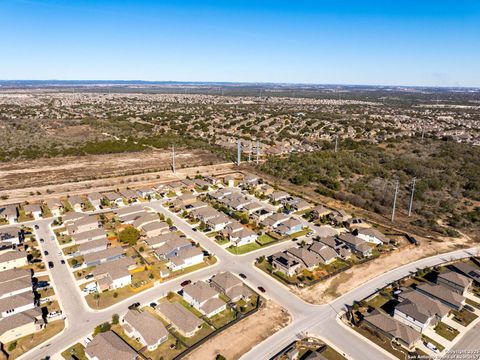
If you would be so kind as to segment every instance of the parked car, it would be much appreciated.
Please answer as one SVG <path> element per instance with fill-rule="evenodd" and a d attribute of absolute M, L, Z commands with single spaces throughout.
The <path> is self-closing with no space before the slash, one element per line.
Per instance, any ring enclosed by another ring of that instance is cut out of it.
<path fill-rule="evenodd" d="M 198 230 L 196 228 L 192 228 L 192 231 L 197 232 Z"/>
<path fill-rule="evenodd" d="M 245 274 L 241 273 L 239 273 L 239 275 L 242 279 L 246 279 L 247 277 Z"/>
<path fill-rule="evenodd" d="M 45 250 L 44 253 L 45 257 L 46 256 L 49 254 L 48 251 Z"/>
<path fill-rule="evenodd" d="M 38 288 L 42 288 L 46 287 L 50 285 L 48 281 L 39 281 L 39 283 L 38 281 L 36 285 L 37 287 Z"/>
<path fill-rule="evenodd" d="M 40 238 L 40 243 L 44 243 L 44 239 L 42 238 Z"/>
<path fill-rule="evenodd" d="M 77 268 L 81 267 L 83 265 L 78 263 L 72 266 L 74 269 Z"/>
<path fill-rule="evenodd" d="M 137 309 L 140 305 L 140 303 L 138 302 L 136 302 L 134 303 L 129 306 L 128 305 L 128 309 L 132 310 Z"/>
<path fill-rule="evenodd" d="M 191 284 L 191 280 L 186 280 L 182 282 L 181 285 L 183 287 L 187 286 L 187 285 Z"/>
<path fill-rule="evenodd" d="M 61 311 L 52 311 L 54 312 L 50 312 L 47 316 L 47 318 L 51 318 L 56 317 L 61 315 Z"/>
<path fill-rule="evenodd" d="M 87 280 L 93 278 L 94 277 L 93 274 L 88 274 L 85 276 L 85 280 L 86 278 Z"/>
<path fill-rule="evenodd" d="M 37 229 L 39 229 L 39 225 L 36 224 L 35 227 L 35 229 L 39 230 Z"/>
<path fill-rule="evenodd" d="M 54 267 L 54 263 L 51 261 L 49 261 L 48 264 L 48 266 L 50 269 Z"/>
<path fill-rule="evenodd" d="M 260 291 L 263 293 L 267 292 L 266 291 L 262 286 L 259 286 L 258 289 Z"/>
<path fill-rule="evenodd" d="M 150 302 L 150 307 L 155 308 L 157 305 L 157 303 L 153 302 L 151 304 Z"/>
<path fill-rule="evenodd" d="M 471 312 L 475 312 L 475 309 L 471 306 L 467 304 L 466 303 L 463 307 L 467 310 Z"/>
<path fill-rule="evenodd" d="M 61 264 L 65 264 L 65 260 L 63 258 L 61 261 Z"/>
<path fill-rule="evenodd" d="M 173 226 L 168 229 L 171 231 L 177 231 L 178 230 L 177 227 Z"/>

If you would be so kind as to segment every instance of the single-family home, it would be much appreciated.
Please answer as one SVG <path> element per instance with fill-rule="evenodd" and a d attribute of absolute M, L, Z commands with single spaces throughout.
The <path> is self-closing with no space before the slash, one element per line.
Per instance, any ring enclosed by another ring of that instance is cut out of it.
<path fill-rule="evenodd" d="M 81 243 L 78 248 L 78 253 L 83 256 L 87 254 L 100 252 L 101 251 L 106 250 L 109 244 L 109 242 L 106 237 L 96 240 L 89 241 Z"/>
<path fill-rule="evenodd" d="M 318 266 L 321 260 L 318 254 L 317 253 L 306 248 L 301 248 L 293 247 L 286 250 L 286 253 L 296 258 L 303 263 L 305 268 L 309 270 L 313 270 L 314 268 Z"/>
<path fill-rule="evenodd" d="M 141 213 L 140 212 L 141 216 L 134 220 L 132 224 L 133 226 L 134 227 L 140 230 L 141 230 L 141 227 L 153 222 L 158 222 L 159 220 L 159 216 L 155 213 Z"/>
<path fill-rule="evenodd" d="M 18 207 L 15 205 L 0 205 L 0 219 L 2 219 L 6 221 L 10 224 L 14 224 L 18 222 Z"/>
<path fill-rule="evenodd" d="M 284 252 L 277 252 L 271 256 L 271 262 L 274 269 L 288 276 L 293 276 L 298 273 L 304 268 L 304 264 L 297 258 L 291 255 Z"/>
<path fill-rule="evenodd" d="M 147 245 L 153 249 L 156 249 L 170 241 L 175 241 L 176 239 L 183 238 L 177 233 L 173 232 L 169 232 L 169 233 L 162 234 L 144 239 L 144 241 Z"/>
<path fill-rule="evenodd" d="M 470 278 L 478 285 L 480 285 L 480 269 L 468 263 L 459 261 L 461 262 L 454 263 L 451 267 L 456 271 Z"/>
<path fill-rule="evenodd" d="M 236 246 L 242 246 L 247 244 L 254 243 L 258 238 L 258 234 L 253 231 L 250 229 L 242 226 L 242 230 L 234 232 L 230 234 L 229 235 L 229 240 Z"/>
<path fill-rule="evenodd" d="M 0 342 L 4 344 L 9 343 L 23 337 L 34 333 L 41 330 L 44 327 L 45 323 L 42 317 L 42 312 L 40 308 L 34 306 L 34 308 L 0 319 Z"/>
<path fill-rule="evenodd" d="M 131 274 L 129 270 L 134 268 L 136 264 L 135 260 L 129 257 L 123 257 L 123 258 L 100 264 L 93 269 L 92 273 L 97 284 L 97 288 L 100 292 L 108 290 L 114 290 L 131 284 Z"/>
<path fill-rule="evenodd" d="M 98 228 L 96 229 L 90 230 L 73 234 L 72 237 L 72 241 L 76 244 L 81 244 L 94 241 L 99 240 L 107 239 L 107 234 L 105 230 L 103 229 Z"/>
<path fill-rule="evenodd" d="M 99 227 L 99 225 L 98 218 L 94 215 L 90 216 L 86 216 L 79 219 L 70 224 L 67 224 L 66 227 L 69 234 L 71 235 L 96 229 L 100 228 Z"/>
<path fill-rule="evenodd" d="M 376 309 L 364 317 L 364 321 L 373 329 L 381 333 L 391 339 L 395 340 L 407 349 L 410 350 L 414 349 L 416 345 L 421 339 L 421 333 L 396 320 L 382 311 Z"/>
<path fill-rule="evenodd" d="M 21 242 L 23 242 L 24 235 L 22 231 L 19 227 L 14 226 L 10 227 L 0 228 L 0 248 L 4 248 L 13 247 L 20 245 Z"/>
<path fill-rule="evenodd" d="M 148 214 L 144 211 L 144 209 L 142 205 L 134 205 L 130 206 L 118 209 L 115 209 L 114 212 L 119 219 L 123 222 L 125 223 L 124 218 L 133 214 L 141 214 L 137 217 L 139 217 L 144 214 Z"/>
<path fill-rule="evenodd" d="M 180 250 L 187 248 L 192 247 L 192 242 L 182 237 L 177 237 L 179 238 L 172 239 L 168 241 L 164 244 L 158 247 L 154 252 L 155 256 L 160 260 L 166 260 L 174 257 L 178 254 Z"/>
<path fill-rule="evenodd" d="M 158 346 L 168 340 L 169 333 L 161 321 L 146 311 L 133 310 L 129 310 L 122 320 L 122 326 L 127 336 L 131 337 L 141 343 L 142 345 L 147 347 L 148 351 L 152 351 L 156 350 Z"/>
<path fill-rule="evenodd" d="M 147 223 L 141 226 L 141 229 L 147 237 L 152 237 L 160 235 L 169 232 L 169 226 L 166 222 L 160 221 L 157 218 L 157 221 Z"/>
<path fill-rule="evenodd" d="M 302 230 L 303 224 L 302 226 L 302 222 L 297 219 L 293 218 L 289 218 L 289 219 L 283 222 L 275 228 L 275 231 L 284 236 L 288 236 L 296 233 Z"/>
<path fill-rule="evenodd" d="M 205 222 L 212 230 L 213 231 L 219 231 L 225 228 L 225 227 L 233 220 L 224 214 L 220 214 L 219 216 L 206 220 Z"/>
<path fill-rule="evenodd" d="M 120 207 L 126 206 L 125 205 L 123 198 L 119 193 L 115 192 L 107 192 L 103 194 L 103 196 L 107 201 L 115 206 Z"/>
<path fill-rule="evenodd" d="M 408 326 L 422 333 L 427 327 L 434 327 L 437 323 L 441 321 L 448 315 L 450 308 L 439 301 L 412 289 L 402 289 L 402 291 L 398 296 L 399 304 L 395 306 L 394 313 L 394 318 Z"/>
<path fill-rule="evenodd" d="M 119 191 L 119 194 L 130 204 L 138 202 L 139 196 L 139 195 L 136 191 L 129 189 L 124 189 Z"/>
<path fill-rule="evenodd" d="M 115 333 L 112 331 L 107 331 L 96 335 L 85 347 L 85 354 L 89 360 L 135 360 L 139 359 L 137 352 L 124 341 Z"/>
<path fill-rule="evenodd" d="M 335 236 L 329 236 L 325 237 L 322 237 L 318 238 L 318 241 L 323 244 L 333 249 L 341 258 L 346 260 L 350 258 L 352 253 L 350 249 L 345 243 L 341 241 Z"/>
<path fill-rule="evenodd" d="M 68 202 L 69 202 L 72 208 L 75 212 L 81 212 L 83 211 L 84 201 L 80 196 L 76 195 L 73 195 L 68 198 Z"/>
<path fill-rule="evenodd" d="M 8 270 L 10 269 L 23 267 L 28 265 L 27 254 L 25 251 L 13 250 L 7 249 L 0 251 L 0 271 Z"/>
<path fill-rule="evenodd" d="M 343 233 L 338 235 L 338 239 L 351 249 L 354 253 L 364 257 L 372 256 L 372 247 L 364 240 L 349 233 Z"/>
<path fill-rule="evenodd" d="M 265 227 L 274 229 L 280 225 L 282 223 L 286 221 L 290 218 L 288 215 L 281 213 L 276 213 L 264 219 L 261 223 Z"/>
<path fill-rule="evenodd" d="M 267 196 L 269 197 L 269 199 L 273 202 L 280 202 L 280 201 L 289 197 L 291 196 L 287 193 L 283 191 L 276 191 Z"/>
<path fill-rule="evenodd" d="M 316 205 L 311 211 L 312 214 L 315 219 L 320 219 L 325 217 L 329 215 L 329 214 L 333 211 L 327 208 L 322 205 Z"/>
<path fill-rule="evenodd" d="M 352 233 L 361 239 L 362 239 L 370 243 L 372 243 L 376 245 L 388 244 L 389 243 L 389 239 L 382 233 L 378 230 L 374 228 L 361 228 L 355 231 Z"/>
<path fill-rule="evenodd" d="M 199 264 L 203 262 L 204 252 L 197 247 L 193 246 L 192 247 L 188 247 L 181 249 L 177 252 L 176 256 L 169 258 L 169 262 L 167 264 L 168 268 L 173 271 L 177 271 Z"/>
<path fill-rule="evenodd" d="M 60 217 L 63 210 L 64 210 L 64 206 L 62 202 L 58 199 L 57 198 L 53 198 L 46 201 L 46 205 L 50 211 L 53 217 Z"/>
<path fill-rule="evenodd" d="M 177 331 L 184 337 L 190 337 L 194 335 L 197 331 L 201 329 L 203 322 L 191 312 L 177 302 L 172 303 L 168 302 L 163 302 L 156 307 L 157 313 L 166 321 Z"/>
<path fill-rule="evenodd" d="M 28 204 L 23 207 L 26 215 L 32 215 L 35 220 L 41 219 L 42 217 L 42 209 L 40 204 Z"/>
<path fill-rule="evenodd" d="M 124 250 L 120 247 L 111 247 L 97 252 L 87 253 L 84 257 L 84 261 L 87 267 L 92 266 L 99 265 L 99 264 L 115 260 L 124 257 Z"/>
<path fill-rule="evenodd" d="M 424 283 L 417 286 L 416 290 L 432 298 L 437 300 L 455 310 L 461 310 L 465 302 L 465 297 L 452 290 L 448 287 L 441 285 L 429 283 Z"/>
<path fill-rule="evenodd" d="M 437 276 L 436 283 L 440 285 L 444 286 L 461 295 L 464 295 L 472 284 L 473 280 L 466 276 L 456 272 L 452 271 L 446 271 L 441 273 Z"/>
<path fill-rule="evenodd" d="M 87 218 L 90 216 L 88 215 L 83 213 L 70 211 L 62 216 L 63 223 L 67 226 L 68 225 L 70 225 L 79 220 L 83 218 Z"/>
<path fill-rule="evenodd" d="M 96 210 L 100 210 L 102 206 L 102 203 L 103 195 L 98 192 L 92 192 L 87 195 L 87 199 L 90 203 L 95 209 Z"/>
<path fill-rule="evenodd" d="M 26 292 L 32 292 L 32 282 L 31 277 L 20 277 L 22 278 L 13 279 L 9 281 L 5 281 L 0 283 L 0 299 L 6 298 Z M 6 271 L 8 272 L 14 270 L 22 270 L 20 269 L 11 269 Z"/>
<path fill-rule="evenodd" d="M 248 301 L 253 294 L 253 292 L 238 278 L 230 272 L 226 271 L 215 275 L 211 278 L 210 285 L 219 292 L 227 296 L 232 302 L 236 302 L 240 300 Z"/>
<path fill-rule="evenodd" d="M 310 251 L 312 251 L 318 255 L 320 259 L 320 263 L 327 265 L 332 263 L 339 256 L 335 250 L 331 247 L 326 245 L 319 241 L 314 241 L 309 248 Z"/>
<path fill-rule="evenodd" d="M 183 288 L 183 297 L 185 301 L 194 307 L 207 317 L 211 317 L 225 310 L 226 308 L 226 303 L 219 298 L 219 292 L 209 285 L 203 281 L 198 281 L 188 285 Z"/>
<path fill-rule="evenodd" d="M 15 315 L 22 312 L 35 308 L 35 297 L 33 291 L 28 291 L 30 292 L 25 292 L 11 296 L 0 299 L 0 313 L 2 318 L 4 318 Z"/>
<path fill-rule="evenodd" d="M 138 195 L 143 198 L 145 199 L 149 199 L 153 198 L 156 194 L 156 191 L 152 188 L 144 188 L 137 190 Z"/>

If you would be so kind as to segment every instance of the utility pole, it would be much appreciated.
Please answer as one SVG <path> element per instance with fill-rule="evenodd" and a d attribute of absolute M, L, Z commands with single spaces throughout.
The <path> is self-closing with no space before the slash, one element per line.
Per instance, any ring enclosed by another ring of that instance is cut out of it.
<path fill-rule="evenodd" d="M 425 130 L 426 129 L 422 128 L 422 132 L 421 136 L 422 142 L 424 140 Z"/>
<path fill-rule="evenodd" d="M 172 146 L 172 169 L 174 174 L 176 173 L 176 169 L 175 156 L 175 149 L 173 144 Z"/>
<path fill-rule="evenodd" d="M 249 146 L 248 161 L 250 164 L 251 160 L 252 146 L 252 142 L 250 140 Z"/>
<path fill-rule="evenodd" d="M 256 148 L 256 163 L 259 164 L 260 149 L 259 145 L 259 141 L 257 141 Z"/>
<path fill-rule="evenodd" d="M 338 151 L 338 135 L 337 133 L 335 140 L 335 151 L 334 149 L 335 153 Z"/>
<path fill-rule="evenodd" d="M 399 185 L 399 180 L 396 180 L 396 183 L 394 197 L 392 213 L 391 221 L 394 222 L 396 206 L 397 197 L 398 193 Z"/>
<path fill-rule="evenodd" d="M 416 178 L 413 178 L 411 193 L 409 207 L 408 214 L 409 218 L 411 215 L 413 203 L 415 187 L 416 182 Z"/>
<path fill-rule="evenodd" d="M 237 166 L 240 166 L 241 162 L 241 150 L 242 152 L 241 140 L 239 139 L 237 143 Z"/>

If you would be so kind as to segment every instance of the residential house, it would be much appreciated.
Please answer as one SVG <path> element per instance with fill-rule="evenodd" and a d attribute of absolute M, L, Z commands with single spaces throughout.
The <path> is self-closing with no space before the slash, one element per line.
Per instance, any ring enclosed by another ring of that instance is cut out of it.
<path fill-rule="evenodd" d="M 377 245 L 388 244 L 390 240 L 382 233 L 376 229 L 374 228 L 360 228 L 362 229 L 355 230 L 353 234 L 361 239 L 373 244 Z"/>
<path fill-rule="evenodd" d="M 166 260 L 177 256 L 180 250 L 191 247 L 193 246 L 191 241 L 190 241 L 185 238 L 180 237 L 168 241 L 163 245 L 159 246 L 154 252 L 157 258 L 161 260 Z"/>
<path fill-rule="evenodd" d="M 103 263 L 97 266 L 92 270 L 97 286 L 97 288 L 100 292 L 108 290 L 114 290 L 131 284 L 131 273 L 128 271 L 136 266 L 135 260 L 129 257 L 124 257 L 109 262 Z"/>
<path fill-rule="evenodd" d="M 342 225 L 350 219 L 353 217 L 347 213 L 343 210 L 335 210 L 328 215 L 328 219 L 333 223 L 337 225 Z"/>
<path fill-rule="evenodd" d="M 205 221 L 205 222 L 212 230 L 213 231 L 219 231 L 225 228 L 232 220 L 232 219 L 227 216 L 223 214 L 218 215 L 220 216 Z"/>
<path fill-rule="evenodd" d="M 0 299 L 0 313 L 2 318 L 4 318 L 15 315 L 22 312 L 35 308 L 35 298 L 33 293 L 34 292 L 30 291 L 21 293 L 11 296 Z"/>
<path fill-rule="evenodd" d="M 232 176 L 228 175 L 224 177 L 223 181 L 226 186 L 230 187 L 234 187 L 235 185 L 235 178 Z"/>
<path fill-rule="evenodd" d="M 276 191 L 267 196 L 269 197 L 269 199 L 273 202 L 280 202 L 280 201 L 289 197 L 291 196 L 287 193 L 282 191 Z"/>
<path fill-rule="evenodd" d="M 26 215 L 32 215 L 35 220 L 41 219 L 42 217 L 42 209 L 40 204 L 28 204 L 23 207 Z"/>
<path fill-rule="evenodd" d="M 46 204 L 50 211 L 53 217 L 60 217 L 62 212 L 64 209 L 63 203 L 58 199 L 50 199 L 46 201 Z"/>
<path fill-rule="evenodd" d="M 346 260 L 350 258 L 352 253 L 350 249 L 344 242 L 339 240 L 337 237 L 333 236 L 328 236 L 326 237 L 322 237 L 318 238 L 318 241 L 323 244 L 333 249 L 341 258 Z"/>
<path fill-rule="evenodd" d="M 89 215 L 78 212 L 72 212 L 74 211 L 66 213 L 62 217 L 63 222 L 67 227 L 67 225 L 72 224 L 77 221 L 83 218 L 87 218 L 90 216 Z"/>
<path fill-rule="evenodd" d="M 97 252 L 87 253 L 84 257 L 84 261 L 87 267 L 92 266 L 99 265 L 99 264 L 115 260 L 124 257 L 124 250 L 120 247 L 111 247 Z"/>
<path fill-rule="evenodd" d="M 148 351 L 152 351 L 156 350 L 158 346 L 168 340 L 169 333 L 161 321 L 146 311 L 133 310 L 129 310 L 123 318 L 122 323 L 126 335 L 136 340 L 143 345 L 147 347 Z"/>
<path fill-rule="evenodd" d="M 416 290 L 432 298 L 437 300 L 455 310 L 461 310 L 465 302 L 465 297 L 452 290 L 448 287 L 442 285 L 427 283 L 417 285 Z"/>
<path fill-rule="evenodd" d="M 289 218 L 289 219 L 283 222 L 278 226 L 275 229 L 275 231 L 284 236 L 288 236 L 296 233 L 302 230 L 303 225 L 300 221 L 294 218 Z"/>
<path fill-rule="evenodd" d="M 167 264 L 168 268 L 173 271 L 177 271 L 202 263 L 204 255 L 202 250 L 197 247 L 191 246 L 193 247 L 188 247 L 181 249 L 177 252 L 176 256 L 169 258 L 169 262 Z"/>
<path fill-rule="evenodd" d="M 15 247 L 19 245 L 23 242 L 24 235 L 22 230 L 18 227 L 6 227 L 0 229 L 0 249 L 4 248 Z"/>
<path fill-rule="evenodd" d="M 332 263 L 339 256 L 335 250 L 331 247 L 326 245 L 321 242 L 317 241 L 314 241 L 309 248 L 310 251 L 312 251 L 318 255 L 320 259 L 320 263 L 327 265 Z"/>
<path fill-rule="evenodd" d="M 96 210 L 100 210 L 102 206 L 102 203 L 103 195 L 98 192 L 93 192 L 87 195 L 87 199 L 94 208 Z"/>
<path fill-rule="evenodd" d="M 69 202 L 72 208 L 75 212 L 81 212 L 83 211 L 84 201 L 80 196 L 75 195 L 68 197 L 68 202 Z"/>
<path fill-rule="evenodd" d="M 209 285 L 203 281 L 198 281 L 188 285 L 183 288 L 183 298 L 191 305 L 208 317 L 211 317 L 225 310 L 226 308 L 226 303 L 219 298 L 219 292 Z"/>
<path fill-rule="evenodd" d="M 219 292 L 227 296 L 232 302 L 236 302 L 240 300 L 248 301 L 252 297 L 253 293 L 242 281 L 230 272 L 226 271 L 215 275 L 211 278 L 210 285 Z"/>
<path fill-rule="evenodd" d="M 251 202 L 247 204 L 246 204 L 243 209 L 245 211 L 250 215 L 263 209 L 264 207 L 264 205 L 258 202 Z"/>
<path fill-rule="evenodd" d="M 218 201 L 221 200 L 222 200 L 226 197 L 231 195 L 235 192 L 237 192 L 239 191 L 235 189 L 230 187 L 226 187 L 228 188 L 223 188 L 216 191 L 208 195 L 212 198 Z"/>
<path fill-rule="evenodd" d="M 10 224 L 14 224 L 18 222 L 18 209 L 16 205 L 0 205 L 0 219 L 2 219 L 6 221 Z"/>
<path fill-rule="evenodd" d="M 258 223 L 262 224 L 264 220 L 274 214 L 274 212 L 265 208 L 262 208 L 262 209 L 255 211 L 252 213 L 250 215 L 251 218 Z"/>
<path fill-rule="evenodd" d="M 290 277 L 300 272 L 304 268 L 304 264 L 299 259 L 288 254 L 283 252 L 277 252 L 271 256 L 271 262 L 274 269 Z"/>
<path fill-rule="evenodd" d="M 472 284 L 473 280 L 466 276 L 456 272 L 450 271 L 445 272 L 441 273 L 437 276 L 436 282 L 438 285 L 442 285 L 463 296 L 465 295 L 468 289 Z"/>
<path fill-rule="evenodd" d="M 78 253 L 83 256 L 87 254 L 100 252 L 107 249 L 109 242 L 106 237 L 100 239 L 81 243 L 78 248 Z"/>
<path fill-rule="evenodd" d="M 398 300 L 401 302 L 394 308 L 394 318 L 408 326 L 422 333 L 427 327 L 434 327 L 437 323 L 441 321 L 448 315 L 450 308 L 439 301 L 412 289 L 402 289 L 402 291 L 398 296 Z"/>
<path fill-rule="evenodd" d="M 261 223 L 264 226 L 268 228 L 274 229 L 280 225 L 282 223 L 286 221 L 290 218 L 288 215 L 281 213 L 276 213 L 264 219 Z"/>
<path fill-rule="evenodd" d="M 129 189 L 124 189 L 119 191 L 120 195 L 130 204 L 138 202 L 139 195 L 136 191 Z"/>
<path fill-rule="evenodd" d="M 156 308 L 156 310 L 162 318 L 166 321 L 177 331 L 184 337 L 190 337 L 194 335 L 197 331 L 201 329 L 203 322 L 198 318 L 191 312 L 177 302 L 173 303 L 167 302 L 159 304 Z"/>
<path fill-rule="evenodd" d="M 407 349 L 410 350 L 414 349 L 416 345 L 421 339 L 421 333 L 396 320 L 390 316 L 376 309 L 365 316 L 364 320 L 370 327 L 391 339 L 395 340 Z"/>
<path fill-rule="evenodd" d="M 71 235 L 96 229 L 100 228 L 99 227 L 99 223 L 97 217 L 94 215 L 90 216 L 86 216 L 79 219 L 70 224 L 67 224 L 66 227 L 69 234 Z"/>
<path fill-rule="evenodd" d="M 140 196 L 141 197 L 145 199 L 149 199 L 153 198 L 156 194 L 156 192 L 154 189 L 150 188 L 144 188 L 137 190 L 137 192 Z"/>
<path fill-rule="evenodd" d="M 125 204 L 123 198 L 119 193 L 115 192 L 107 192 L 103 194 L 104 198 L 110 203 L 118 207 L 122 207 L 126 205 Z"/>
<path fill-rule="evenodd" d="M 98 228 L 96 229 L 90 230 L 73 234 L 72 237 L 72 241 L 76 244 L 81 244 L 94 241 L 99 240 L 107 239 L 107 234 L 105 230 L 103 229 Z"/>
<path fill-rule="evenodd" d="M 312 204 L 309 203 L 303 199 L 297 199 L 299 200 L 290 205 L 294 211 L 301 212 L 306 211 L 311 208 L 312 208 Z"/>
<path fill-rule="evenodd" d="M 115 333 L 112 331 L 107 331 L 96 335 L 85 347 L 85 355 L 90 360 L 135 360 L 139 359 L 137 352 L 132 348 Z"/>
<path fill-rule="evenodd" d="M 2 344 L 6 344 L 41 330 L 45 324 L 42 315 L 41 308 L 35 307 L 34 308 L 0 319 L 0 341 Z"/>
<path fill-rule="evenodd" d="M 147 223 L 147 224 L 141 226 L 141 229 L 147 237 L 152 237 L 160 235 L 169 232 L 169 225 L 165 222 L 157 220 L 157 221 Z"/>
<path fill-rule="evenodd" d="M 134 205 L 126 207 L 119 209 L 115 209 L 114 212 L 119 219 L 123 222 L 125 223 L 124 218 L 133 214 L 139 214 L 138 217 L 139 217 L 144 214 L 148 214 L 144 211 L 144 209 L 142 205 Z"/>
<path fill-rule="evenodd" d="M 169 233 L 162 234 L 152 237 L 147 238 L 144 240 L 147 245 L 153 249 L 156 249 L 170 241 L 175 241 L 176 239 L 183 238 L 177 233 L 173 232 L 169 232 Z"/>
<path fill-rule="evenodd" d="M 351 249 L 351 251 L 358 255 L 365 257 L 368 257 L 372 255 L 372 249 L 365 240 L 348 233 L 343 233 L 338 236 L 338 239 Z"/>
<path fill-rule="evenodd" d="M 8 249 L 0 251 L 0 271 L 8 270 L 22 267 L 28 265 L 27 254 L 25 251 L 13 250 Z"/>
<path fill-rule="evenodd" d="M 451 266 L 454 270 L 470 278 L 478 285 L 480 285 L 480 269 L 468 263 L 462 262 L 457 262 Z"/>
<path fill-rule="evenodd" d="M 311 211 L 312 214 L 314 218 L 319 219 L 323 218 L 329 215 L 332 211 L 322 205 L 316 205 Z"/>
<path fill-rule="evenodd" d="M 318 254 L 315 252 L 305 248 L 301 248 L 293 247 L 286 250 L 286 253 L 296 258 L 303 263 L 305 268 L 309 270 L 312 270 L 318 266 L 320 262 L 320 258 Z"/>
<path fill-rule="evenodd" d="M 242 226 L 242 230 L 234 232 L 230 234 L 229 235 L 229 240 L 236 246 L 241 246 L 253 243 L 258 239 L 258 234 L 248 228 Z"/>
<path fill-rule="evenodd" d="M 141 213 L 141 216 L 134 220 L 132 224 L 133 226 L 134 227 L 140 230 L 142 227 L 150 223 L 159 221 L 159 216 L 155 213 Z"/>
<path fill-rule="evenodd" d="M 32 283 L 31 276 L 27 276 L 29 277 L 24 277 L 2 282 L 0 284 L 0 299 L 1 299 L 27 292 L 32 292 Z M 11 269 L 6 271 L 8 272 L 14 270 L 22 270 L 20 269 Z"/>

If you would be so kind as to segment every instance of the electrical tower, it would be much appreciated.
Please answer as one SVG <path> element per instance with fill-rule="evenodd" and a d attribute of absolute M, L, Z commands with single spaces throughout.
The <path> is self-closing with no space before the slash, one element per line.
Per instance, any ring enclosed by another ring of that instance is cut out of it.
<path fill-rule="evenodd" d="M 176 169 L 175 156 L 175 149 L 173 144 L 172 146 L 172 170 L 174 174 L 176 173 Z"/>
<path fill-rule="evenodd" d="M 394 196 L 393 205 L 391 221 L 394 222 L 396 206 L 397 196 L 398 196 L 399 184 L 399 180 L 396 180 L 396 183 Z"/>

